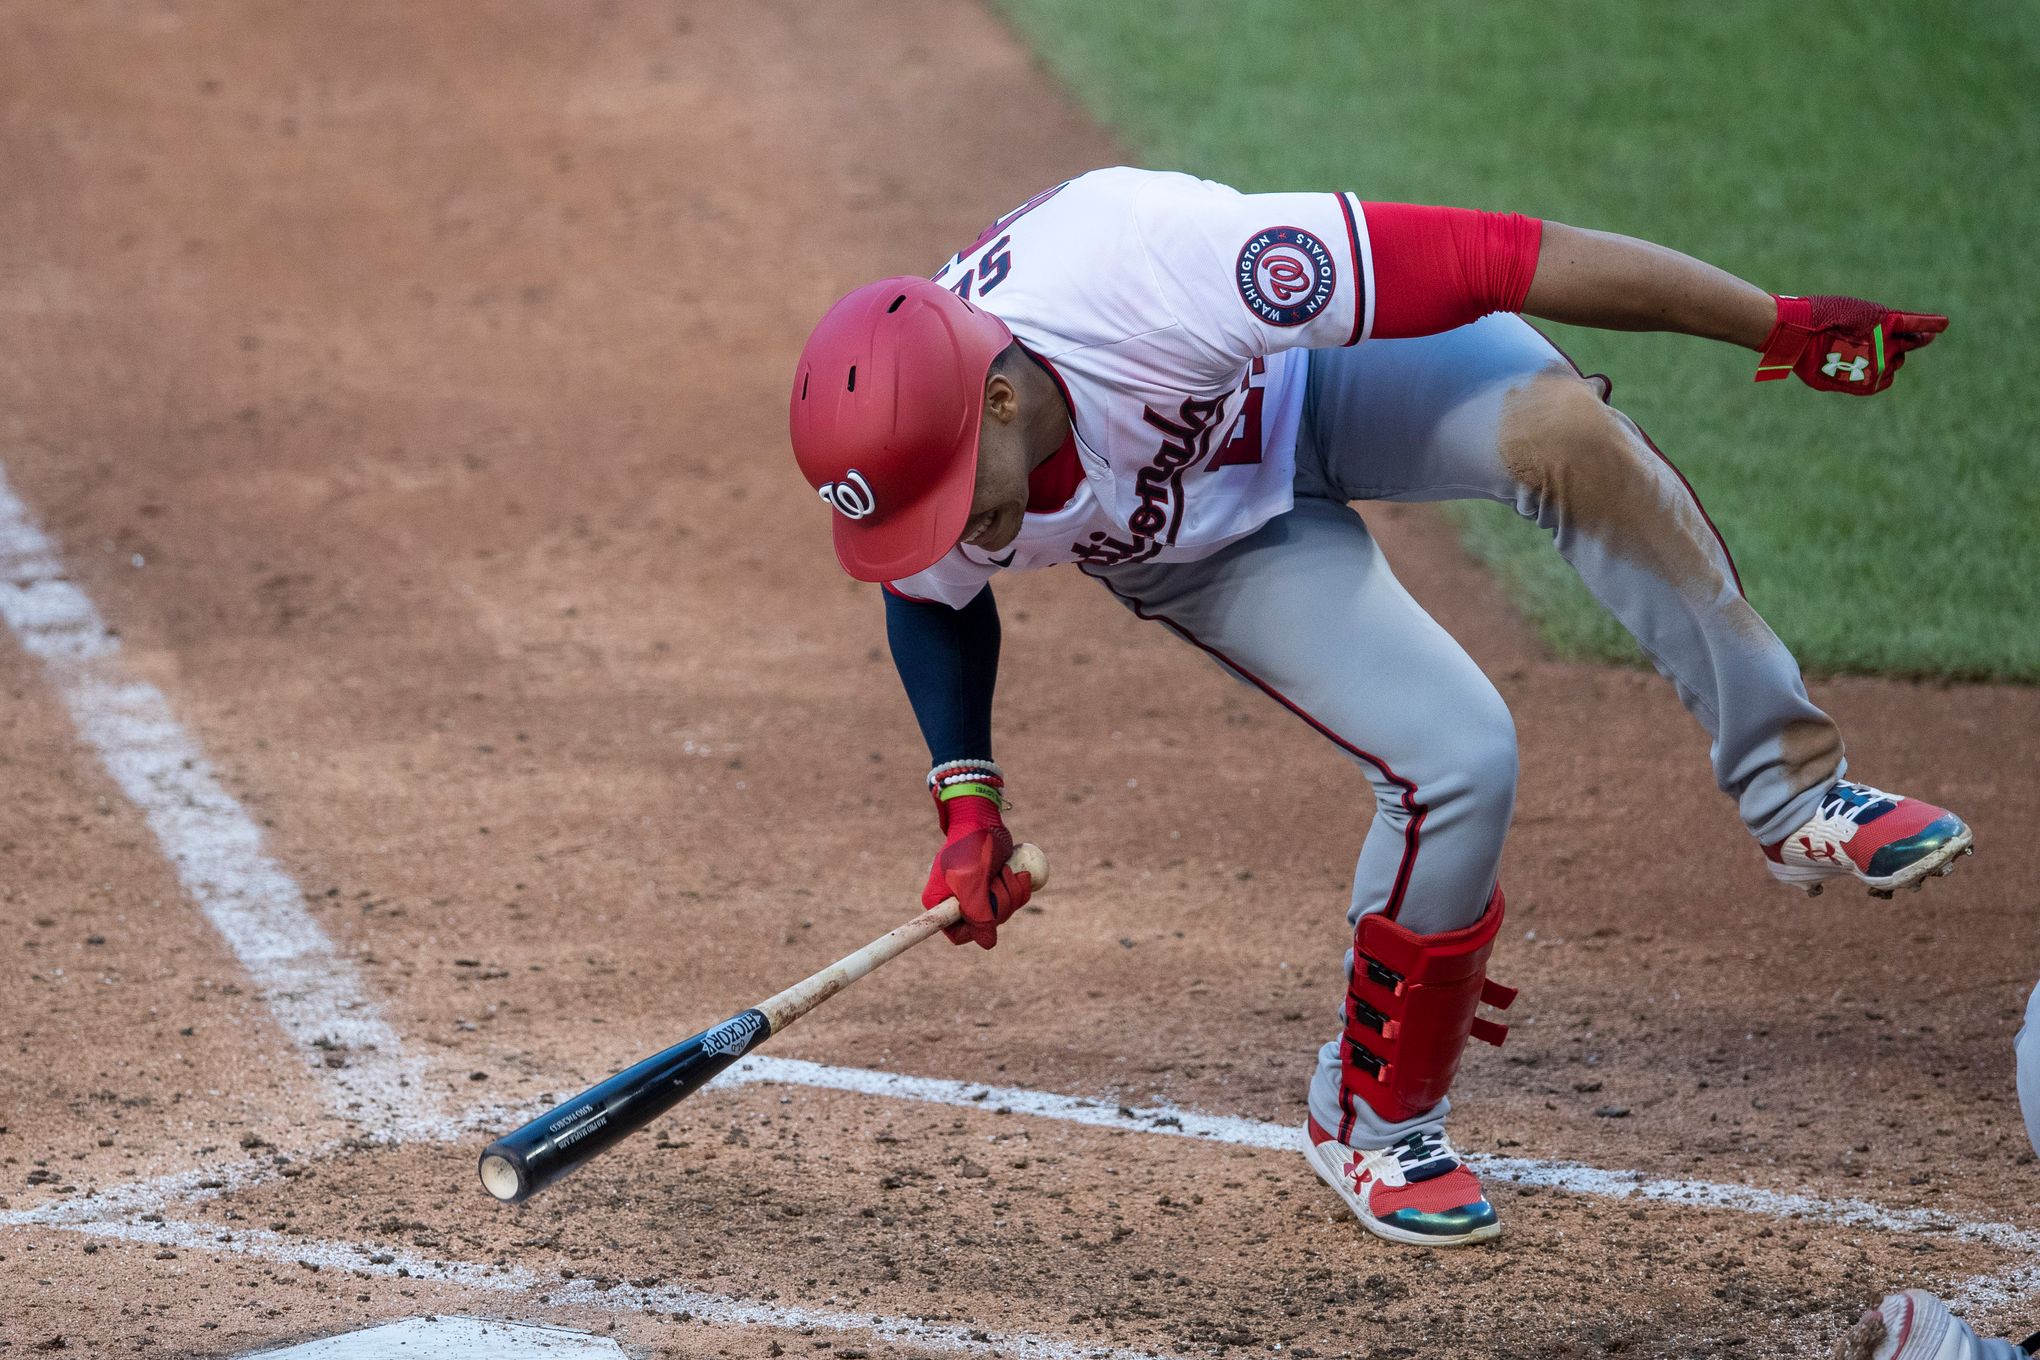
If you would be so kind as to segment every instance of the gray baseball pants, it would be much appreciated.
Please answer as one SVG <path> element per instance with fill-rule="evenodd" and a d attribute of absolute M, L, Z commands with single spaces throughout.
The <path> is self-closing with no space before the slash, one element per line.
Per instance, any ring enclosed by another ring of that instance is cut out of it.
<path fill-rule="evenodd" d="M 1710 736 L 1714 775 L 1756 837 L 1772 842 L 1804 823 L 1844 766 L 1840 734 L 1808 697 L 1795 660 L 1744 599 L 1728 553 L 1683 478 L 1605 398 L 1606 383 L 1580 378 L 1563 355 L 1517 315 L 1497 315 L 1442 335 L 1313 352 L 1297 459 L 1295 508 L 1211 557 L 1192 562 L 1087 569 L 1142 617 L 1158 620 L 1303 719 L 1352 759 L 1373 785 L 1376 810 L 1358 856 L 1347 920 L 1382 911 L 1419 935 L 1455 930 L 1477 921 L 1491 895 L 1514 800 L 1518 758 L 1512 720 L 1502 698 L 1462 648 L 1405 592 L 1350 502 L 1483 498 L 1506 503 L 1545 529 L 1597 599 L 1626 626 Z M 1395 1124 L 1342 1092 L 1341 1042 L 1324 1045 L 1309 1097 L 1313 1118 L 1357 1146 L 1384 1147 L 1412 1129 L 1442 1122 L 1450 1103 Z"/>

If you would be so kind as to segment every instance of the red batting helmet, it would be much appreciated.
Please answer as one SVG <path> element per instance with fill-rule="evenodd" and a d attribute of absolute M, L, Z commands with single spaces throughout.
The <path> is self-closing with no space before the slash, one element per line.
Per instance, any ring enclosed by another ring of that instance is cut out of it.
<path fill-rule="evenodd" d="M 985 379 L 993 359 L 1014 341 L 1006 324 L 927 279 L 907 276 L 884 279 L 856 289 L 834 304 L 812 331 L 796 367 L 788 420 L 795 455 L 807 480 L 834 509 L 834 541 L 839 560 L 851 577 L 872 582 L 902 579 L 930 567 L 957 543 L 967 522 L 974 493 Z"/>

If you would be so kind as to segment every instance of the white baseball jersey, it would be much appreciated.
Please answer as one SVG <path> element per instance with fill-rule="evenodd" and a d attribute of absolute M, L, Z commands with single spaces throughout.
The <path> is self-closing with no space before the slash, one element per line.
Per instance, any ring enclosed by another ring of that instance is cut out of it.
<path fill-rule="evenodd" d="M 1300 349 L 1352 344 L 1368 337 L 1372 320 L 1372 269 L 1361 203 L 1349 193 L 1246 194 L 1186 175 L 1119 167 L 1090 172 L 1038 196 L 997 223 L 932 277 L 966 300 L 1002 318 L 1022 345 L 1055 375 L 1069 404 L 1082 479 L 1067 505 L 1025 515 L 1016 541 L 996 556 L 960 544 L 928 570 L 892 584 L 900 594 L 961 608 L 1001 569 L 1023 570 L 1076 560 L 1101 564 L 1192 560 L 1215 552 L 1291 508 L 1295 450 L 1307 366 Z"/>

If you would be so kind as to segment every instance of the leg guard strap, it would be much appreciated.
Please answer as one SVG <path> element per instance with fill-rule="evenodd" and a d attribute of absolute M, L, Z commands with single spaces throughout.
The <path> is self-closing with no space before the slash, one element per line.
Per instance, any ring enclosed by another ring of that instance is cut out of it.
<path fill-rule="evenodd" d="M 1479 1004 L 1506 1010 L 1518 992 L 1486 979 L 1485 966 L 1503 918 L 1504 898 L 1498 886 L 1480 919 L 1462 930 L 1422 937 L 1377 913 L 1364 916 L 1356 933 L 1354 962 L 1347 1000 L 1342 1062 L 1344 1095 L 1363 1099 L 1382 1118 L 1396 1123 L 1422 1114 L 1445 1097 L 1470 1036 L 1499 1047 L 1508 1027 L 1476 1015 Z"/>

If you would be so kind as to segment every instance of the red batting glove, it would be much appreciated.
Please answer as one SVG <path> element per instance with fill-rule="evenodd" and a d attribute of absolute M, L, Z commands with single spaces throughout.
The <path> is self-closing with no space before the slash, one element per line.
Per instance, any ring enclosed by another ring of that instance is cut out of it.
<path fill-rule="evenodd" d="M 951 942 L 959 945 L 973 941 L 988 950 L 996 945 L 997 928 L 1030 899 L 1031 877 L 1006 866 L 1013 849 L 1013 838 L 1003 823 L 995 789 L 990 796 L 959 793 L 944 801 L 939 786 L 935 792 L 946 841 L 934 860 L 922 898 L 924 908 L 934 908 L 953 896 L 960 902 L 965 920 L 944 930 Z"/>
<path fill-rule="evenodd" d="M 1781 380 L 1790 372 L 1815 389 L 1861 395 L 1879 393 L 1889 386 L 1908 352 L 1928 344 L 1949 324 L 1946 316 L 1896 311 L 1867 300 L 1836 296 L 1786 297 L 1777 297 L 1777 320 L 1765 342 L 1755 381 Z"/>

